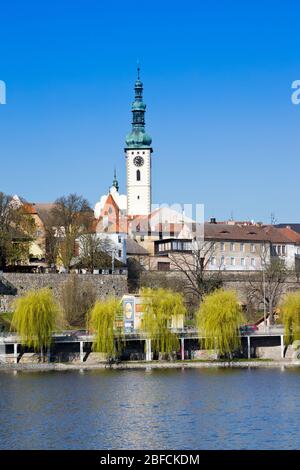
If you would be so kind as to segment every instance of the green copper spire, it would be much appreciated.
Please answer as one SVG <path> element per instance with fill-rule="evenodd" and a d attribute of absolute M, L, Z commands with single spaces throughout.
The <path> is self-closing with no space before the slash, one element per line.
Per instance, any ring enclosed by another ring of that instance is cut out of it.
<path fill-rule="evenodd" d="M 116 169 L 114 169 L 114 179 L 112 185 L 112 186 L 116 188 L 116 191 L 120 190 L 119 189 L 119 185 L 118 181 L 116 177 Z"/>
<path fill-rule="evenodd" d="M 145 114 L 146 106 L 143 102 L 143 85 L 140 79 L 140 68 L 138 65 L 138 74 L 137 79 L 135 83 L 135 100 L 132 104 L 132 113 L 133 117 L 132 124 L 132 129 L 131 133 L 127 135 L 126 140 L 126 148 L 130 148 L 134 149 L 139 148 L 150 148 L 152 140 L 150 136 L 145 132 Z"/>

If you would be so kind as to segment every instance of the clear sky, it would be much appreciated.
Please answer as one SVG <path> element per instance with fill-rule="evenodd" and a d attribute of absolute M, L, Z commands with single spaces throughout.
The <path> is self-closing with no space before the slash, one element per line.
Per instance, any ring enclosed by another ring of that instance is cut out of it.
<path fill-rule="evenodd" d="M 124 147 L 125 136 L 130 130 L 130 106 L 132 101 L 137 59 L 141 61 L 145 100 L 147 104 L 146 127 L 153 140 L 153 203 L 205 203 L 205 217 L 246 219 L 269 222 L 272 211 L 280 222 L 300 222 L 299 205 L 300 106 L 291 104 L 291 83 L 300 77 L 300 1 L 231 1 L 227 0 L 203 1 L 84 0 L 19 1 L 9 0 L 0 4 L 0 78 L 7 84 L 7 105 L 0 105 L 0 190 L 10 194 L 16 193 L 33 202 L 49 202 L 64 194 L 75 192 L 84 195 L 93 206 L 111 183 L 115 165 L 122 192 L 126 191 Z"/>

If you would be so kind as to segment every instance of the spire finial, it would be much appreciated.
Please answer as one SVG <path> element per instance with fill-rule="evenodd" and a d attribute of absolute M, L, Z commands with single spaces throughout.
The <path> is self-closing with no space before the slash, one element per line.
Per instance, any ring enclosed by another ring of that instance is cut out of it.
<path fill-rule="evenodd" d="M 114 178 L 112 186 L 115 187 L 115 188 L 118 192 L 119 188 L 119 184 L 116 176 L 116 169 L 114 166 Z"/>
<path fill-rule="evenodd" d="M 140 80 L 140 68 L 141 70 L 139 59 L 137 61 L 137 79 Z"/>

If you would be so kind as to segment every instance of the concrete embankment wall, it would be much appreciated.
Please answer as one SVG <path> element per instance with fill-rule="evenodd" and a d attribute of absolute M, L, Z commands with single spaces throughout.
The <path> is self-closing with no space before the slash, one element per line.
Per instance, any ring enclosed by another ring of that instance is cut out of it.
<path fill-rule="evenodd" d="M 43 357 L 45 360 L 57 363 L 82 363 L 97 364 L 103 362 L 106 358 L 104 354 L 94 352 L 91 339 L 77 339 L 74 337 L 66 337 L 64 341 L 54 341 Z M 282 349 L 281 342 L 281 336 L 258 337 L 252 336 L 250 339 L 250 351 L 247 347 L 248 342 L 246 337 L 242 337 L 242 350 L 238 357 L 246 359 L 250 357 L 259 359 L 280 360 L 298 360 L 299 350 L 292 345 Z M 38 363 L 41 359 L 39 353 L 34 352 L 32 348 L 24 347 L 13 338 L 10 340 L 4 337 L 0 339 L 0 363 L 18 363 L 23 364 Z M 211 350 L 199 349 L 200 345 L 197 339 L 186 339 L 184 341 L 184 356 L 183 349 L 169 356 L 164 354 L 149 354 L 152 359 L 162 361 L 167 359 L 188 360 L 194 359 L 203 361 L 210 360 L 217 360 L 218 356 L 215 351 Z M 120 359 L 123 361 L 149 361 L 150 359 L 145 350 L 145 339 L 126 340 L 120 353 Z"/>
<path fill-rule="evenodd" d="M 44 274 L 22 273 L 5 273 L 0 275 L 0 306 L 0 312 L 10 311 L 12 302 L 19 296 L 31 290 L 36 290 L 42 288 L 50 288 L 53 292 L 54 296 L 58 299 L 61 294 L 62 284 L 67 280 L 70 274 L 58 274 L 54 273 Z M 94 287 L 96 292 L 97 298 L 102 299 L 112 295 L 119 297 L 127 293 L 127 275 L 114 274 L 114 275 L 109 274 L 105 275 L 95 274 L 78 274 L 79 281 L 83 284 L 88 280 Z M 1 278 L 3 282 L 1 283 Z"/>

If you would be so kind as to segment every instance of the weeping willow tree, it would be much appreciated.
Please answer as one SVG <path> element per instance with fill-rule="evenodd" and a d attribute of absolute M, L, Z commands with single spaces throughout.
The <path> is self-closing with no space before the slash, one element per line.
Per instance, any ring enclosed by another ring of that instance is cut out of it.
<path fill-rule="evenodd" d="M 182 295 L 171 290 L 159 288 L 158 289 L 145 288 L 141 290 L 143 309 L 143 315 L 141 323 L 141 328 L 151 340 L 151 346 L 154 353 L 165 353 L 169 354 L 178 350 L 180 346 L 178 336 L 170 330 L 182 324 L 186 313 L 186 309 Z"/>
<path fill-rule="evenodd" d="M 31 291 L 22 297 L 16 300 L 14 307 L 14 311 L 11 324 L 12 331 L 16 331 L 21 338 L 22 344 L 41 352 L 48 347 L 51 342 L 52 334 L 57 325 L 60 314 L 59 308 L 55 300 L 54 300 L 52 292 L 48 289 L 42 289 L 35 291 Z"/>
<path fill-rule="evenodd" d="M 197 324 L 200 337 L 204 337 L 205 349 L 214 349 L 218 351 L 219 355 L 224 356 L 231 355 L 233 352 L 241 347 L 241 342 L 239 334 L 239 327 L 244 323 L 244 319 L 241 308 L 238 302 L 237 296 L 235 291 L 227 291 L 220 289 L 206 296 L 200 306 L 197 316 Z"/>
<path fill-rule="evenodd" d="M 286 345 L 291 344 L 295 340 L 300 340 L 300 291 L 295 292 L 286 294 L 284 299 L 280 307 L 280 313 L 282 321 L 284 325 L 285 333 L 285 341 Z"/>
<path fill-rule="evenodd" d="M 122 333 L 121 329 L 116 328 L 116 321 L 120 315 L 121 304 L 119 300 L 114 298 L 110 298 L 105 301 L 97 301 L 90 313 L 89 327 L 95 335 L 95 340 L 93 344 L 93 351 L 104 353 L 109 357 L 113 357 L 119 354 L 122 348 Z"/>

